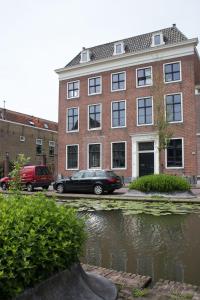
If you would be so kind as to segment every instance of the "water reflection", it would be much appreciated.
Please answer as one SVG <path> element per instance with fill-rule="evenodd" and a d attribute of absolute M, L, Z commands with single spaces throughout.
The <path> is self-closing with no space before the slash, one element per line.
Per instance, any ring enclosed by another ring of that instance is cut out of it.
<path fill-rule="evenodd" d="M 199 272 L 200 258 L 199 254 L 200 250 L 200 237 L 199 233 L 200 225 L 200 219 L 198 214 L 182 215 L 173 215 L 156 217 L 151 215 L 135 215 L 129 216 L 123 215 L 121 211 L 100 211 L 96 212 L 87 213 L 87 219 L 88 239 L 85 252 L 84 262 L 109 268 L 151 276 L 155 281 L 161 278 L 196 284 L 200 284 L 200 276 Z"/>

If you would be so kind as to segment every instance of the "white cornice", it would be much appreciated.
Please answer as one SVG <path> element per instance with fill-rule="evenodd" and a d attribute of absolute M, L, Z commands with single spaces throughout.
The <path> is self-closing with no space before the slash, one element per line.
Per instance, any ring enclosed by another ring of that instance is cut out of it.
<path fill-rule="evenodd" d="M 38 127 L 24 124 L 22 123 L 15 122 L 3 119 L 0 119 L 0 121 L 7 123 L 9 123 L 14 124 L 19 126 L 30 127 L 28 128 L 34 129 L 46 131 L 56 133 L 58 133 L 58 131 L 56 131 L 48 129 Z"/>
<path fill-rule="evenodd" d="M 157 46 L 158 47 L 138 51 L 133 53 L 128 53 L 118 56 L 113 56 L 113 57 L 76 65 L 71 67 L 67 67 L 55 70 L 55 71 L 59 76 L 60 81 L 73 78 L 90 75 L 95 73 L 95 74 L 111 70 L 137 65 L 153 62 L 157 61 L 170 59 L 194 54 L 195 50 L 195 47 L 198 43 L 198 39 L 197 38 L 191 39 L 176 44 Z"/>

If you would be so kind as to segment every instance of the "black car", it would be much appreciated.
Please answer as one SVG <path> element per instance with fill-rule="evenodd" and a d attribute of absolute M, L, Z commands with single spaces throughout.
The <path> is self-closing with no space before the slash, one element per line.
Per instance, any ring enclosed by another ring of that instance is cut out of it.
<path fill-rule="evenodd" d="M 68 192 L 92 192 L 98 195 L 102 194 L 104 192 L 112 193 L 115 189 L 118 189 L 122 187 L 122 179 L 112 171 L 108 170 L 82 170 L 77 172 L 73 175 L 73 176 L 58 180 L 53 184 L 53 188 L 59 193 Z"/>

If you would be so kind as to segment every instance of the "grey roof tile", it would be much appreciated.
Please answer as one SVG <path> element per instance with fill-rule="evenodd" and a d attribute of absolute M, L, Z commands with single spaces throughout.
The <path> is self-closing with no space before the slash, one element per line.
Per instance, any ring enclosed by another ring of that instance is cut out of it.
<path fill-rule="evenodd" d="M 124 45 L 125 45 L 126 53 L 132 53 L 150 48 L 151 48 L 152 37 L 152 33 L 153 34 L 157 32 L 162 32 L 163 34 L 164 40 L 166 45 L 178 43 L 187 40 L 187 37 L 175 26 L 171 27 L 144 34 L 129 38 L 123 39 Z M 113 42 L 104 44 L 89 48 L 91 55 L 91 61 L 96 61 L 102 59 L 108 58 L 113 56 L 114 48 L 114 44 L 116 41 Z M 65 67 L 69 67 L 74 66 L 80 64 L 81 52 L 71 60 Z"/>

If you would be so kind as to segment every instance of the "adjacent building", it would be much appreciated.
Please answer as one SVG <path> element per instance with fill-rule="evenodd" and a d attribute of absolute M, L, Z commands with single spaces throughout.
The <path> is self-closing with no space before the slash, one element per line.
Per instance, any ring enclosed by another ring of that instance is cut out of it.
<path fill-rule="evenodd" d="M 57 146 L 58 124 L 54 122 L 36 117 L 9 110 L 8 109 L 0 108 L 0 162 L 1 176 L 3 176 L 3 173 L 8 173 L 8 163 L 15 161 L 19 153 L 23 153 L 26 157 L 30 157 L 30 164 L 46 164 L 51 170 L 56 177 L 57 173 Z"/>
<path fill-rule="evenodd" d="M 83 48 L 81 52 L 63 68 L 55 70 L 59 76 L 59 114 L 58 137 L 58 174 L 71 175 L 75 170 L 94 168 L 111 169 L 124 176 L 126 180 L 147 174 L 157 173 L 161 172 L 189 176 L 196 176 L 200 174 L 200 123 L 199 119 L 200 99 L 200 64 L 197 50 L 198 38 L 189 39 L 173 24 L 174 26 L 157 31 L 89 48 Z M 167 148 L 159 152 L 159 134 L 157 124 L 158 117 L 160 112 L 164 112 L 164 117 L 167 122 L 172 133 Z"/>

